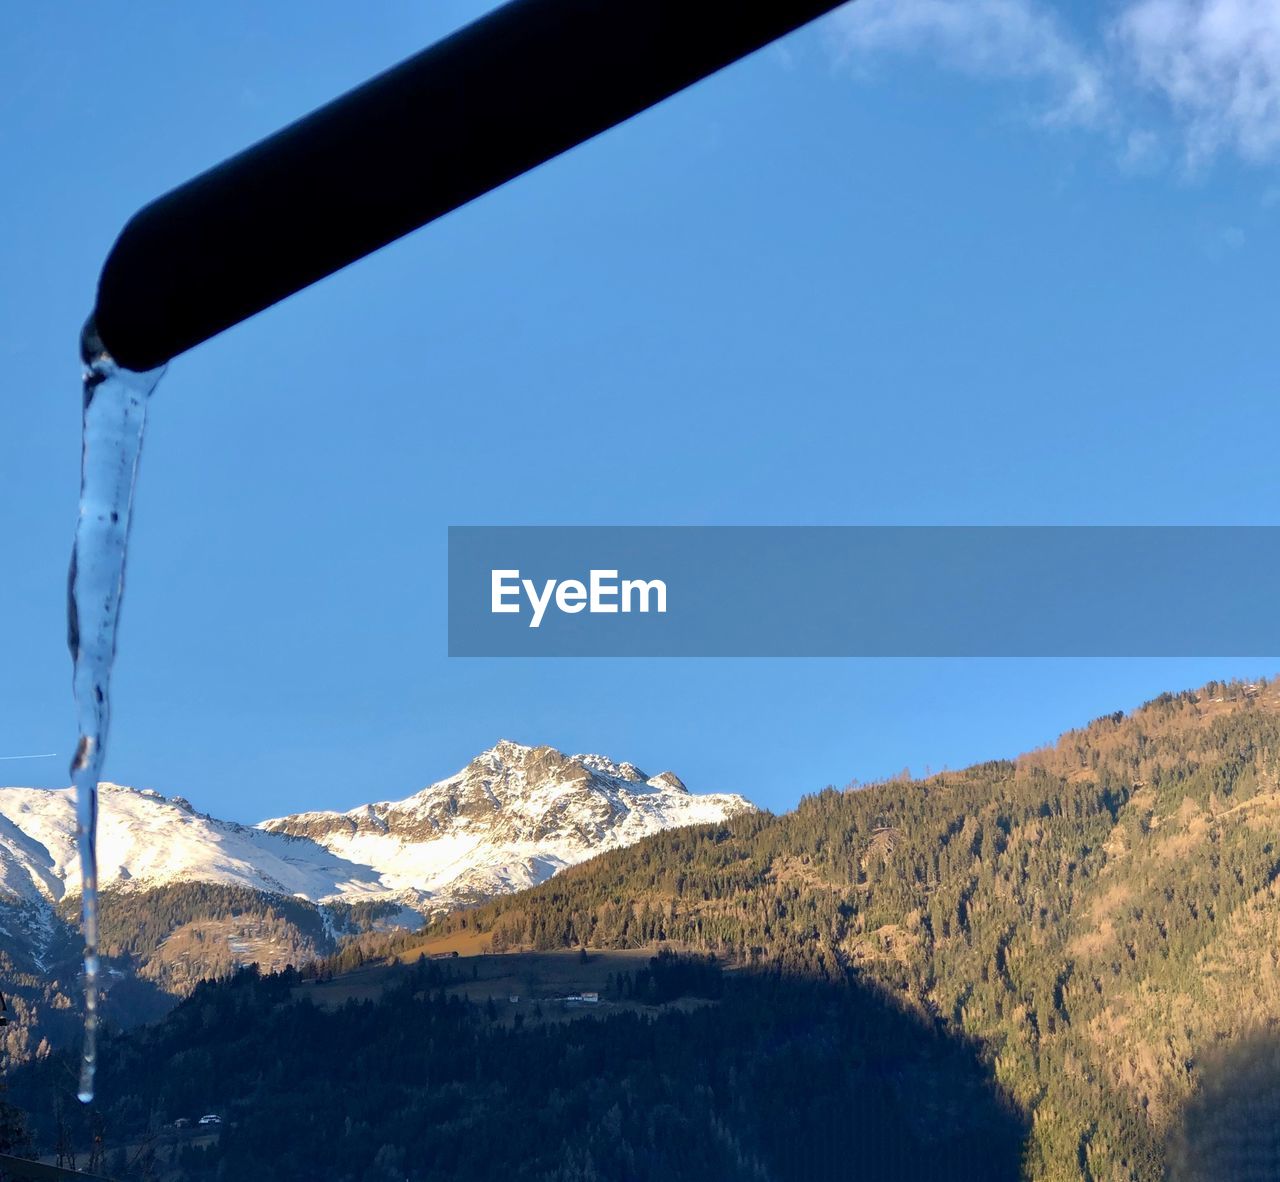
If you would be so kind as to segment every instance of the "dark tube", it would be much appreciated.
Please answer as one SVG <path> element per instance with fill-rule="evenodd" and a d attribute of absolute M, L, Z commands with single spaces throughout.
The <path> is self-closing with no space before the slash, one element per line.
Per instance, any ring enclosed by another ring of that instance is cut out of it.
<path fill-rule="evenodd" d="M 105 348 L 121 366 L 149 370 L 287 296 L 606 129 L 838 6 L 830 0 L 515 0 L 148 205 L 128 222 L 105 262 L 91 324 Z"/>

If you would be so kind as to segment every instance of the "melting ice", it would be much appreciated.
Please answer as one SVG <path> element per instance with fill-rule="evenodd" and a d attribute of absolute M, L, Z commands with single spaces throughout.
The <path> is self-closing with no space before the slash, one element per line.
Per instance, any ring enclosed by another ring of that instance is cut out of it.
<path fill-rule="evenodd" d="M 77 797 L 77 840 L 81 866 L 84 951 L 85 1027 L 78 1097 L 90 1103 L 94 1092 L 99 978 L 96 834 L 98 784 L 108 736 L 110 709 L 110 680 L 124 580 L 132 503 L 144 433 L 148 399 L 164 368 L 138 374 L 115 365 L 90 326 L 84 336 L 83 422 L 80 506 L 69 576 L 68 641 L 74 667 L 73 678 L 79 736 L 70 770 Z"/>

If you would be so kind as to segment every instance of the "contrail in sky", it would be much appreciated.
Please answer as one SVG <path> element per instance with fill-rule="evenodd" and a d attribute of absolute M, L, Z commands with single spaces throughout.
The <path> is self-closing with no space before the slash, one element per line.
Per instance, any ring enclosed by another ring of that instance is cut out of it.
<path fill-rule="evenodd" d="M 55 758 L 58 753 L 46 753 L 44 754 L 22 755 L 0 756 L 0 761 L 25 760 L 29 760 L 51 758 Z"/>

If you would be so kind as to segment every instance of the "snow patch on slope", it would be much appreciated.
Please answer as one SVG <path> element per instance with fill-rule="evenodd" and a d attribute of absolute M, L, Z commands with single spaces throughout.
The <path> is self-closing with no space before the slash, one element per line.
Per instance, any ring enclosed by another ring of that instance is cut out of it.
<path fill-rule="evenodd" d="M 103 783 L 100 792 L 98 854 L 100 885 L 142 887 L 189 881 L 212 882 L 310 898 L 377 893 L 377 875 L 370 867 L 349 862 L 314 844 L 207 817 L 153 792 Z M 54 902 L 80 891 L 80 872 L 76 851 L 75 799 L 73 789 L 0 788 L 0 894 Z"/>

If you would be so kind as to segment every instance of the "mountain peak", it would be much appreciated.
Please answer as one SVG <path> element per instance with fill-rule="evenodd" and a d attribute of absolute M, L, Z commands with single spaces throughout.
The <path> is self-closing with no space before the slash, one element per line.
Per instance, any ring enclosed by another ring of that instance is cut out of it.
<path fill-rule="evenodd" d="M 568 755 L 549 745 L 532 746 L 504 738 L 474 757 L 461 770 L 401 800 L 376 802 L 343 812 L 305 812 L 263 822 L 259 829 L 311 840 L 336 856 L 377 867 L 387 896 L 435 910 L 534 885 L 559 870 L 605 850 L 624 846 L 662 829 L 721 820 L 754 807 L 742 797 L 729 794 L 693 794 L 673 772 L 650 778 L 633 763 L 595 754 Z"/>
<path fill-rule="evenodd" d="M 522 760 L 538 748 L 513 740 L 504 738 L 500 738 L 493 746 L 478 754 L 471 762 L 488 758 L 503 760 Z"/>
<path fill-rule="evenodd" d="M 521 772 L 534 780 L 541 781 L 553 776 L 561 776 L 567 779 L 582 780 L 586 773 L 628 783 L 649 784 L 653 789 L 687 792 L 687 788 L 673 773 L 667 772 L 652 779 L 636 765 L 628 761 L 619 762 L 601 754 L 589 753 L 568 754 L 548 745 L 533 746 L 501 738 L 497 743 L 475 756 L 459 775 L 483 771 Z M 437 787 L 433 785 L 415 795 L 419 797 Z"/>
<path fill-rule="evenodd" d="M 534 746 L 503 739 L 457 772 L 402 800 L 367 803 L 345 812 L 321 811 L 294 814 L 249 827 L 201 813 L 185 797 L 103 782 L 100 795 L 99 865 L 102 885 L 136 890 L 179 882 L 208 882 L 301 897 L 316 902 L 384 900 L 434 912 L 538 883 L 562 868 L 666 828 L 718 821 L 754 807 L 739 795 L 694 795 L 672 772 L 650 779 L 633 764 L 599 755 L 568 755 L 548 745 Z M 45 907 L 80 890 L 73 791 L 69 789 L 0 788 L 0 897 Z"/>

